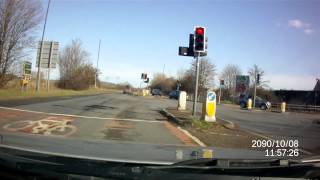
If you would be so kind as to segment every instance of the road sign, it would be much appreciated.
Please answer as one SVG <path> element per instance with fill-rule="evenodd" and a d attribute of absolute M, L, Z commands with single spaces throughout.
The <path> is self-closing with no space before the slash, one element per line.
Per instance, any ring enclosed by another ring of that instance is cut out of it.
<path fill-rule="evenodd" d="M 207 97 L 203 105 L 202 115 L 202 119 L 209 122 L 215 122 L 216 120 L 216 93 L 213 91 L 208 91 L 207 93 Z"/>
<path fill-rule="evenodd" d="M 236 92 L 238 92 L 242 94 L 247 93 L 245 92 L 249 91 L 249 76 L 243 75 L 237 75 L 236 78 Z"/>
<path fill-rule="evenodd" d="M 32 63 L 27 61 L 24 61 L 23 64 L 23 75 L 27 74 L 31 74 L 31 71 Z"/>
<path fill-rule="evenodd" d="M 41 56 L 41 68 L 56 68 L 56 65 L 58 61 L 58 54 L 59 46 L 59 42 L 49 41 L 43 41 L 42 51 Z M 41 40 L 38 45 L 37 60 L 37 67 L 38 67 L 40 52 L 41 44 Z M 49 67 L 49 63 L 50 61 L 50 65 Z"/>

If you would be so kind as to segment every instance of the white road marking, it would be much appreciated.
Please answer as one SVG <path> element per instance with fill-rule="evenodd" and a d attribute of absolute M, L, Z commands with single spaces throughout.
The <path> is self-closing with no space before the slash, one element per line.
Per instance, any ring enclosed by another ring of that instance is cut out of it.
<path fill-rule="evenodd" d="M 127 121 L 140 122 L 157 123 L 164 123 L 161 121 L 151 120 L 133 119 L 127 119 L 111 118 L 105 117 L 87 116 L 76 115 L 68 114 L 51 113 L 45 112 L 37 111 L 21 109 L 16 108 L 2 107 L 0 105 L 0 109 L 14 110 L 16 111 L 27 112 L 39 114 L 43 114 L 50 115 L 59 116 L 74 117 L 79 118 L 94 119 L 111 120 Z"/>
<path fill-rule="evenodd" d="M 177 128 L 189 137 L 199 145 L 202 147 L 207 147 L 205 144 L 196 137 L 192 135 L 186 130 L 182 129 L 179 125 Z"/>

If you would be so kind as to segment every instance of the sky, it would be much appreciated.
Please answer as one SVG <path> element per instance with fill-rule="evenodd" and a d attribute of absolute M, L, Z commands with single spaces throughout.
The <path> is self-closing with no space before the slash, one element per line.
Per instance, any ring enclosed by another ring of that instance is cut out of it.
<path fill-rule="evenodd" d="M 188 46 L 189 34 L 193 32 L 194 26 L 205 26 L 208 38 L 208 57 L 216 66 L 218 75 L 227 64 L 238 64 L 245 76 L 252 65 L 256 64 L 266 72 L 262 80 L 270 80 L 269 86 L 274 89 L 312 90 L 315 84 L 316 78 L 320 78 L 320 0 L 283 0 L 279 1 L 271 0 L 252 0 L 248 1 L 236 0 L 232 1 L 186 0 L 61 0 L 51 0 L 44 40 L 60 42 L 60 51 L 73 39 L 81 39 L 84 48 L 89 52 L 92 64 L 96 65 L 99 39 L 101 39 L 101 46 L 99 64 L 98 68 L 102 73 L 98 76 L 102 81 L 117 82 L 128 82 L 139 87 L 141 73 L 147 73 L 151 79 L 154 74 L 164 72 L 170 76 L 177 76 L 177 72 L 182 69 L 188 69 L 194 58 L 178 56 L 178 46 Z M 44 21 L 40 23 L 37 37 L 40 41 Z M 59 78 L 58 69 L 54 69 L 50 77 Z M 48 0 L 42 0 L 43 8 L 46 9 Z M 33 61 L 35 65 L 35 49 Z"/>

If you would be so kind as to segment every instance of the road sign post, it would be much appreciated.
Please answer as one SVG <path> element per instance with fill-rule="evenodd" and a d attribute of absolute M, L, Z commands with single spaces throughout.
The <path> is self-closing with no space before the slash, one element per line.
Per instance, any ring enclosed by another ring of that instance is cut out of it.
<path fill-rule="evenodd" d="M 50 72 L 51 68 L 56 68 L 57 60 L 58 62 L 58 54 L 59 44 L 58 42 L 50 41 L 41 41 L 43 42 L 39 42 L 38 48 L 37 61 L 37 67 L 40 68 L 46 68 L 47 70 L 47 76 L 46 87 L 47 91 L 49 91 L 50 85 Z M 40 83 L 40 79 L 38 77 L 37 82 L 38 83 Z"/>

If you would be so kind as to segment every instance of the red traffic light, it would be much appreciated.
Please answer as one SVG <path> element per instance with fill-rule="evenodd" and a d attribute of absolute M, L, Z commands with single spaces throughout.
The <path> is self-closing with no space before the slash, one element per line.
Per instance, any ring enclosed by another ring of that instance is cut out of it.
<path fill-rule="evenodd" d="M 204 33 L 204 28 L 202 27 L 197 27 L 195 30 L 195 34 L 198 35 L 203 35 Z"/>

